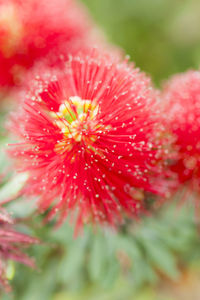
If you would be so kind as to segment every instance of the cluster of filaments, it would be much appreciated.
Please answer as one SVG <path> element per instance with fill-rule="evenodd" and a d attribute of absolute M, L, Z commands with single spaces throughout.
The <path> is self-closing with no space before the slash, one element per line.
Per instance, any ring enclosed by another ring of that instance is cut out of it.
<path fill-rule="evenodd" d="M 73 150 L 73 147 L 78 144 L 84 147 L 87 151 L 94 152 L 100 155 L 93 145 L 98 138 L 101 133 L 108 129 L 105 125 L 101 124 L 96 118 L 99 108 L 95 101 L 88 100 L 84 100 L 77 96 L 73 96 L 75 97 L 70 97 L 60 105 L 58 112 L 51 112 L 54 122 L 59 128 L 62 132 L 63 136 L 62 140 L 58 141 L 55 146 L 55 152 L 59 154 L 64 154 Z M 76 157 L 72 157 L 72 161 L 73 159 Z"/>

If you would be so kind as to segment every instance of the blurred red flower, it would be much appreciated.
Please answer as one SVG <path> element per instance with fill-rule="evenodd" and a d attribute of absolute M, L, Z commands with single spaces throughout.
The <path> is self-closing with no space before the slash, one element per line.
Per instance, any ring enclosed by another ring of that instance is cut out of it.
<path fill-rule="evenodd" d="M 13 227 L 13 221 L 6 211 L 0 207 L 0 283 L 8 292 L 10 289 L 6 275 L 6 269 L 8 260 L 13 260 L 27 265 L 34 268 L 34 261 L 24 253 L 22 252 L 22 248 L 26 247 L 32 244 L 38 243 L 38 240 L 27 235 L 17 232 Z"/>
<path fill-rule="evenodd" d="M 106 54 L 101 54 L 98 50 L 74 56 L 67 62 L 64 70 L 38 72 L 38 76 L 29 83 L 30 87 L 18 111 L 13 113 L 11 128 L 14 134 L 20 136 L 22 143 L 14 145 L 10 152 L 16 159 L 19 171 L 28 171 L 29 177 L 23 193 L 39 197 L 39 208 L 44 211 L 51 207 L 50 218 L 57 212 L 61 213 L 59 220 L 61 223 L 70 212 L 77 217 L 77 226 L 87 221 L 115 224 L 122 220 L 121 213 L 125 211 L 128 215 L 135 216 L 144 209 L 144 192 L 163 193 L 163 188 L 161 183 L 162 171 L 161 163 L 162 141 L 160 137 L 159 113 L 156 101 L 156 92 L 152 88 L 149 79 L 137 69 Z M 157 180 L 155 185 L 155 175 Z"/>
<path fill-rule="evenodd" d="M 199 141 L 200 133 L 200 72 L 191 70 L 185 73 L 176 75 L 174 76 L 165 84 L 163 93 L 165 114 L 167 115 L 166 122 L 168 127 L 168 131 L 174 136 L 174 143 L 176 154 L 176 156 L 172 165 L 172 170 L 176 172 L 181 183 L 191 180 L 192 188 L 199 189 L 200 181 L 200 139 Z"/>
<path fill-rule="evenodd" d="M 73 0 L 53 0 L 49 1 L 43 0 L 28 0 L 24 1 L 20 0 L 0 0 L 0 86 L 17 85 L 21 80 L 25 69 L 30 68 L 37 59 L 45 56 L 56 49 L 60 48 L 64 48 L 67 53 L 72 53 L 83 45 L 91 33 L 89 17 L 83 7 L 78 3 Z"/>

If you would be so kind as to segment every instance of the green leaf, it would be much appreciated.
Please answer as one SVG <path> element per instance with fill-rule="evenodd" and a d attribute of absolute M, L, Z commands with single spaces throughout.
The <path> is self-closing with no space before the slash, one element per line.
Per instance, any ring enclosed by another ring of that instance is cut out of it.
<path fill-rule="evenodd" d="M 18 193 L 24 185 L 28 177 L 26 173 L 21 173 L 16 175 L 5 184 L 0 190 L 0 201 L 5 201 L 12 197 L 17 196 Z"/>
<path fill-rule="evenodd" d="M 170 277 L 171 278 L 176 280 L 179 275 L 179 273 L 176 264 L 175 256 L 171 253 L 170 249 L 168 249 L 161 243 L 157 243 L 159 242 L 151 240 L 142 241 L 144 242 L 144 247 L 147 257 L 147 258 L 157 269 Z"/>
<path fill-rule="evenodd" d="M 93 280 L 100 280 L 103 274 L 104 269 L 106 262 L 106 255 L 107 249 L 105 241 L 102 236 L 101 234 L 97 234 L 93 239 L 90 251 L 90 255 L 88 263 L 88 269 L 90 277 Z"/>

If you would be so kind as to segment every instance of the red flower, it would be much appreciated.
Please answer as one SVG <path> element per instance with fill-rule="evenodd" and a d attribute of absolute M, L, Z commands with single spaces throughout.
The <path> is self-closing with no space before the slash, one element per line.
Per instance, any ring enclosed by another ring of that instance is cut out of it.
<path fill-rule="evenodd" d="M 5 0 L 0 0 L 0 86 L 14 85 L 19 83 L 24 73 L 24 70 L 32 66 L 36 59 L 46 56 L 50 52 L 58 48 L 64 48 L 67 53 L 73 52 L 84 44 L 90 35 L 90 25 L 88 20 L 88 16 L 84 9 L 72 0 L 53 0 L 49 1 L 43 0 Z"/>
<path fill-rule="evenodd" d="M 164 88 L 163 95 L 165 102 L 165 113 L 167 117 L 167 124 L 169 132 L 173 134 L 175 139 L 174 145 L 177 152 L 177 155 L 172 166 L 172 170 L 176 172 L 179 178 L 182 183 L 192 179 L 192 186 L 199 189 L 200 179 L 200 139 L 199 141 L 200 133 L 200 71 L 188 71 L 188 72 L 176 75 L 171 78 Z"/>
<path fill-rule="evenodd" d="M 121 220 L 122 210 L 130 215 L 136 215 L 143 210 L 144 202 L 144 192 L 160 193 L 162 188 L 159 182 L 154 184 L 154 176 L 160 174 L 159 157 L 161 145 L 158 126 L 156 102 L 156 93 L 151 87 L 149 78 L 125 62 L 121 63 L 104 54 L 99 54 L 96 50 L 87 54 L 80 54 L 70 59 L 66 64 L 65 70 L 42 73 L 33 80 L 30 84 L 30 88 L 18 112 L 13 114 L 12 129 L 21 139 L 22 143 L 16 145 L 11 154 L 17 158 L 19 171 L 28 171 L 29 177 L 24 193 L 37 196 L 39 200 L 39 207 L 43 211 L 53 206 L 49 217 L 53 216 L 56 212 L 60 212 L 60 223 L 71 212 L 77 215 L 79 225 L 86 221 L 115 223 Z"/>
<path fill-rule="evenodd" d="M 18 232 L 13 229 L 13 221 L 7 213 L 0 207 L 0 283 L 7 291 L 11 290 L 6 277 L 6 266 L 8 260 L 13 260 L 27 265 L 34 268 L 34 261 L 30 258 L 24 253 L 23 253 L 21 249 L 30 245 L 31 244 L 38 243 L 38 240 Z"/>

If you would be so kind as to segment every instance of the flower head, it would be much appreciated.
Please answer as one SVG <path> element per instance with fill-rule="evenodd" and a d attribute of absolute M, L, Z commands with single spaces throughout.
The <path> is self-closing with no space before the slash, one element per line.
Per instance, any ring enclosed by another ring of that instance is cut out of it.
<path fill-rule="evenodd" d="M 6 269 L 8 260 L 13 260 L 27 265 L 34 268 L 34 263 L 33 259 L 29 258 L 26 254 L 22 252 L 22 248 L 26 247 L 30 245 L 38 242 L 38 240 L 24 234 L 17 232 L 13 227 L 13 221 L 6 211 L 0 208 L 0 284 L 8 291 L 10 290 L 10 286 L 9 286 L 6 274 Z"/>
<path fill-rule="evenodd" d="M 165 114 L 167 118 L 166 122 L 168 127 L 168 131 L 174 136 L 174 144 L 176 152 L 176 156 L 171 169 L 176 172 L 179 178 L 180 182 L 185 182 L 191 179 L 193 183 L 199 190 L 200 178 L 200 143 L 199 139 L 200 133 L 200 71 L 189 71 L 185 73 L 173 76 L 165 85 L 163 93 Z"/>
<path fill-rule="evenodd" d="M 90 23 L 89 18 L 84 9 L 73 0 L 53 0 L 49 1 L 43 0 L 30 0 L 26 1 L 18 0 L 1 0 L 0 3 L 0 86 L 15 85 L 21 81 L 25 69 L 30 68 L 37 59 L 45 56 L 49 53 L 55 50 L 63 47 L 67 53 L 72 53 L 83 44 L 90 34 Z"/>
<path fill-rule="evenodd" d="M 156 99 L 156 92 L 152 89 L 149 78 L 125 62 L 120 62 L 106 54 L 101 54 L 96 50 L 74 56 L 67 62 L 64 70 L 47 71 L 45 75 L 38 70 L 39 75 L 30 82 L 29 89 L 19 111 L 13 114 L 12 131 L 21 138 L 22 143 L 15 146 L 11 151 L 17 162 L 19 170 L 28 172 L 29 176 L 24 192 L 29 195 L 37 196 L 39 200 L 39 206 L 42 211 L 52 207 L 49 217 L 53 216 L 56 212 L 60 212 L 60 223 L 69 213 L 76 214 L 78 226 L 87 221 L 116 223 L 120 221 L 122 212 L 135 216 L 144 209 L 144 192 L 160 193 L 162 188 L 159 183 L 154 184 L 154 176 L 161 173 L 160 154 L 162 143 L 159 132 Z"/>

